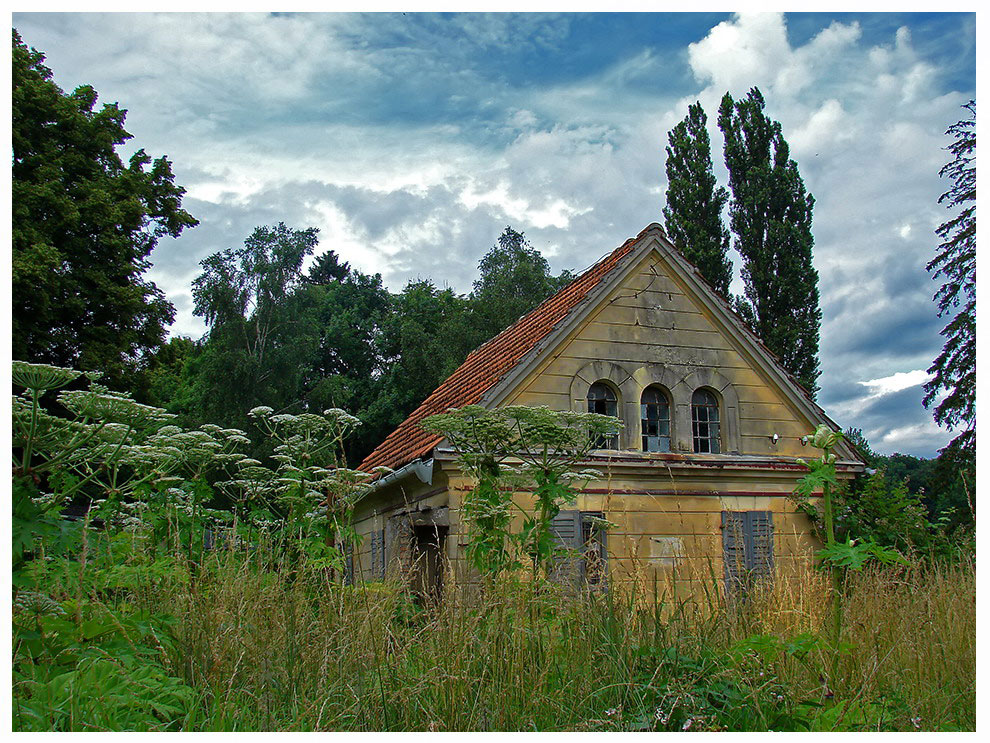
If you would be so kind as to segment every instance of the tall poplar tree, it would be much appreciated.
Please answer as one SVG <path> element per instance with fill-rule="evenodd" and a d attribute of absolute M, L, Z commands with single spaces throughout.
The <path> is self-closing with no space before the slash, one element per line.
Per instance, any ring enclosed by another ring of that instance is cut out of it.
<path fill-rule="evenodd" d="M 712 167 L 710 140 L 707 128 L 707 118 L 700 101 L 689 107 L 687 116 L 668 133 L 666 168 L 668 185 L 664 210 L 665 226 L 668 237 L 699 270 L 706 280 L 724 297 L 728 298 L 732 274 L 732 266 L 726 255 L 730 240 L 728 231 L 722 221 L 721 213 L 729 195 L 724 187 L 717 187 Z"/>
<path fill-rule="evenodd" d="M 816 381 L 820 373 L 818 355 L 821 312 L 819 305 L 818 275 L 812 264 L 813 237 L 811 231 L 814 197 L 808 194 L 778 123 L 764 115 L 764 98 L 755 86 L 745 98 L 735 102 L 728 92 L 720 104 L 718 124 L 725 137 L 725 158 L 731 191 L 730 224 L 735 237 L 735 246 L 743 259 L 742 273 L 746 297 L 752 306 L 756 332 L 789 372 L 813 395 L 818 389 Z"/>
<path fill-rule="evenodd" d="M 976 134 L 975 128 L 976 106 L 974 100 L 964 106 L 973 117 L 957 122 L 945 132 L 956 139 L 948 149 L 955 158 L 941 169 L 940 176 L 953 179 L 953 186 L 939 198 L 939 203 L 946 203 L 947 208 L 960 210 L 953 218 L 940 225 L 936 232 L 942 240 L 937 255 L 926 267 L 935 279 L 942 279 L 943 283 L 935 295 L 939 316 L 952 315 L 951 319 L 940 333 L 946 338 L 942 352 L 927 371 L 935 376 L 925 386 L 924 404 L 930 408 L 939 392 L 947 393 L 934 409 L 935 421 L 952 429 L 962 424 L 965 428 L 946 448 L 971 457 L 975 454 L 976 392 L 975 356 L 976 294 L 976 228 L 975 224 L 976 174 L 975 166 Z"/>

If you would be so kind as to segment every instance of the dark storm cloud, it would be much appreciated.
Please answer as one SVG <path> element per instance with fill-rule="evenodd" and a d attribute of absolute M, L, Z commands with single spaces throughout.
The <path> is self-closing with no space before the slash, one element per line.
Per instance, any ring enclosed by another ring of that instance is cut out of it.
<path fill-rule="evenodd" d="M 904 302 L 891 299 L 883 303 L 882 310 L 859 315 L 843 337 L 834 346 L 835 352 L 843 354 L 870 354 L 882 349 L 885 354 L 898 357 L 911 357 L 930 350 L 937 341 L 942 322 L 937 317 L 931 304 L 923 301 Z"/>
<path fill-rule="evenodd" d="M 833 405 L 863 398 L 865 389 L 862 383 L 848 378 L 840 378 L 823 387 L 819 395 L 818 400 L 819 404 L 823 405 L 826 409 Z"/>

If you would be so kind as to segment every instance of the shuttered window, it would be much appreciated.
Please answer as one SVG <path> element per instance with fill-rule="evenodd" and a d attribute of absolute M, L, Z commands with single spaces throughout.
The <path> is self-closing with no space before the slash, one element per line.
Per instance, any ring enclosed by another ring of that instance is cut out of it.
<path fill-rule="evenodd" d="M 692 420 L 694 452 L 699 453 L 720 453 L 720 430 L 718 400 L 710 390 L 700 389 L 695 391 L 692 397 Z"/>
<path fill-rule="evenodd" d="M 768 511 L 722 511 L 722 534 L 726 595 L 731 598 L 743 596 L 755 583 L 772 581 L 774 556 L 773 535 L 774 530 L 772 512 Z"/>
<path fill-rule="evenodd" d="M 641 400 L 641 414 L 642 446 L 643 452 L 670 452 L 670 408 L 669 401 L 665 393 L 657 387 L 652 386 L 644 390 Z"/>
<path fill-rule="evenodd" d="M 551 530 L 562 552 L 551 573 L 551 580 L 589 588 L 595 590 L 606 589 L 608 572 L 607 557 L 606 532 L 596 521 L 604 516 L 599 512 L 582 512 L 574 510 L 560 512 L 551 523 Z"/>
<path fill-rule="evenodd" d="M 617 416 L 617 396 L 614 390 L 608 385 L 602 382 L 597 382 L 589 388 L 587 397 L 588 405 L 588 412 L 612 416 Z M 618 436 L 614 434 L 598 436 L 592 448 L 603 449 L 618 449 Z"/>

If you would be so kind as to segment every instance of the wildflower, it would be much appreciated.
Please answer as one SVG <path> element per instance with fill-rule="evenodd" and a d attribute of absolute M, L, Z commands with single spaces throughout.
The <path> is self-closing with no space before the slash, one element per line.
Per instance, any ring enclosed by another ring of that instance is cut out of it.
<path fill-rule="evenodd" d="M 690 729 L 690 728 L 693 723 L 693 719 L 689 717 L 684 723 L 682 726 L 682 731 L 686 731 Z"/>
<path fill-rule="evenodd" d="M 12 380 L 15 385 L 28 389 L 45 391 L 65 386 L 80 376 L 81 373 L 70 369 L 42 364 L 33 364 L 21 361 L 12 361 Z"/>

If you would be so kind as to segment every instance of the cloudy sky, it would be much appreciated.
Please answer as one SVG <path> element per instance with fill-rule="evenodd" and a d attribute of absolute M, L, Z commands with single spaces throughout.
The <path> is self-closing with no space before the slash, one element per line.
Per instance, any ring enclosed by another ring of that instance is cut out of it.
<path fill-rule="evenodd" d="M 925 371 L 942 346 L 932 298 L 936 286 L 924 269 L 936 246 L 933 229 L 948 216 L 936 199 L 948 186 L 936 175 L 947 158 L 945 128 L 965 115 L 960 106 L 975 96 L 975 14 L 446 14 L 15 14 L 12 20 L 27 44 L 45 52 L 56 79 L 65 90 L 87 82 L 127 110 L 133 147 L 172 159 L 177 182 L 188 190 L 184 205 L 202 224 L 155 249 L 152 277 L 177 306 L 174 334 L 202 335 L 203 325 L 191 312 L 190 284 L 207 254 L 240 244 L 256 225 L 285 221 L 291 227 L 319 226 L 322 244 L 365 272 L 379 272 L 393 292 L 418 276 L 468 292 L 479 260 L 507 223 L 525 233 L 556 270 L 585 268 L 652 221 L 662 221 L 666 133 L 698 99 L 709 114 L 717 177 L 725 184 L 720 134 L 714 124 L 718 101 L 727 90 L 737 97 L 759 85 L 815 200 L 814 229 L 823 315 L 819 401 L 840 424 L 862 427 L 876 450 L 931 456 L 953 436 L 935 427 L 921 403 Z"/>

